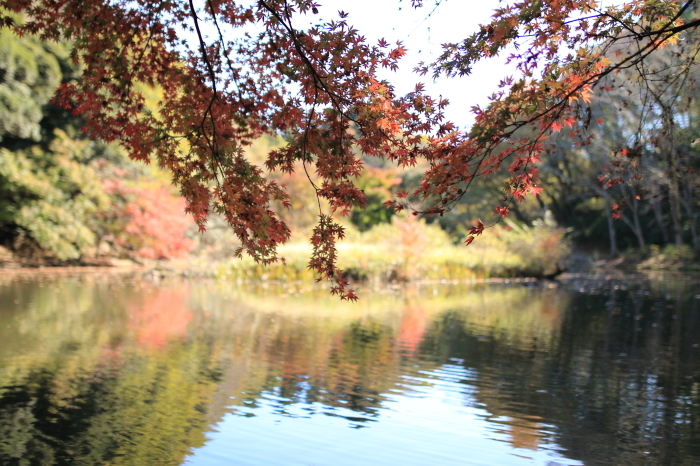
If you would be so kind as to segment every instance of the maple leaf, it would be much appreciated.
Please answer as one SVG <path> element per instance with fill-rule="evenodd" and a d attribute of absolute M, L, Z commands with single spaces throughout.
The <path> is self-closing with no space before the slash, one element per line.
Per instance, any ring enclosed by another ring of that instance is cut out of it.
<path fill-rule="evenodd" d="M 564 125 L 558 122 L 552 122 L 550 126 L 552 132 L 555 133 L 560 131 L 564 126 Z"/>
<path fill-rule="evenodd" d="M 495 209 L 495 213 L 501 217 L 502 218 L 506 217 L 507 216 L 509 212 L 509 208 L 507 207 L 497 206 Z"/>
<path fill-rule="evenodd" d="M 469 235 L 474 236 L 478 236 L 482 234 L 485 227 L 482 221 L 481 220 L 477 220 L 477 225 L 473 226 L 468 229 L 469 233 Z"/>

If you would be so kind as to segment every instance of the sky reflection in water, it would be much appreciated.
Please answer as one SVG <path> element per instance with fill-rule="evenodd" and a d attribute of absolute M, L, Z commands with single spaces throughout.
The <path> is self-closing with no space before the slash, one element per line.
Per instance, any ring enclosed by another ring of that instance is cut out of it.
<path fill-rule="evenodd" d="M 255 409 L 239 409 L 225 416 L 216 428 L 217 432 L 209 434 L 209 443 L 187 460 L 186 465 L 229 465 L 233 456 L 237 465 L 283 464 L 288 465 L 340 465 L 381 464 L 421 465 L 434 464 L 515 465 L 542 464 L 581 465 L 578 461 L 566 459 L 555 451 L 559 447 L 545 442 L 546 426 L 521 420 L 504 419 L 512 422 L 521 437 L 530 437 L 527 442 L 517 441 L 507 425 L 491 421 L 486 410 L 469 406 L 473 402 L 467 394 L 472 388 L 442 377 L 448 372 L 450 377 L 467 374 L 461 366 L 447 366 L 434 373 L 424 374 L 427 385 L 412 385 L 412 378 L 388 396 L 382 410 L 373 423 L 367 423 L 353 411 L 343 408 L 330 408 L 318 403 L 306 405 L 297 403 L 284 407 L 283 413 L 277 400 L 270 400 L 263 392 L 261 404 Z"/>
<path fill-rule="evenodd" d="M 247 287 L 247 291 L 225 283 L 172 280 L 153 282 L 135 276 L 81 273 L 64 277 L 0 275 L 0 464 L 75 464 L 312 465 L 403 464 L 568 465 L 697 464 L 700 459 L 700 435 L 694 425 L 700 421 L 700 288 L 693 277 L 636 278 L 632 280 L 580 279 L 556 290 L 520 286 L 422 287 L 395 293 L 365 294 L 359 304 L 342 304 L 316 289 Z"/>

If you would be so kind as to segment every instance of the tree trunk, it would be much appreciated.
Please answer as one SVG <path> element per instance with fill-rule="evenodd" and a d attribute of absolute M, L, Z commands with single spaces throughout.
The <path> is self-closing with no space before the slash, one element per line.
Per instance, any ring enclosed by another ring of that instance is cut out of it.
<path fill-rule="evenodd" d="M 682 246 L 682 240 L 681 211 L 678 181 L 678 176 L 673 165 L 669 166 L 669 199 L 671 210 L 672 223 L 674 236 L 674 242 L 676 246 Z"/>
<path fill-rule="evenodd" d="M 630 189 L 631 193 L 632 209 L 632 214 L 635 228 L 634 229 L 638 239 L 639 245 L 642 250 L 646 249 L 646 244 L 643 233 L 639 217 L 639 211 L 638 213 L 639 204 L 634 186 L 631 186 Z"/>
<path fill-rule="evenodd" d="M 630 219 L 625 215 L 622 216 L 622 220 L 632 229 L 638 241 L 640 249 L 646 249 L 646 244 L 641 225 L 638 211 L 639 203 L 636 197 L 636 191 L 634 190 L 634 186 L 629 186 L 629 188 L 625 189 L 624 185 L 621 185 L 623 195 L 630 210 L 632 215 L 632 219 Z"/>
<path fill-rule="evenodd" d="M 662 239 L 664 244 L 668 244 L 670 239 L 663 217 L 662 198 L 661 190 L 658 184 L 654 184 L 652 190 L 652 206 L 654 214 L 660 230 L 662 234 Z"/>
<path fill-rule="evenodd" d="M 693 186 L 689 180 L 687 180 L 683 187 L 683 192 L 682 203 L 690 220 L 690 228 L 692 240 L 694 248 L 698 248 L 697 220 L 698 214 L 694 208 L 694 192 Z"/>
<path fill-rule="evenodd" d="M 661 149 L 665 151 L 669 193 L 669 198 L 674 238 L 674 242 L 676 246 L 682 246 L 681 201 L 679 179 L 680 171 L 677 165 L 677 159 L 678 155 L 674 140 L 674 128 L 675 124 L 671 110 L 665 106 L 664 110 L 663 121 L 665 137 L 663 139 L 664 143 Z"/>
<path fill-rule="evenodd" d="M 604 197 L 606 216 L 608 225 L 608 229 L 610 244 L 610 253 L 614 258 L 617 254 L 617 250 L 616 237 L 614 226 L 614 219 L 612 218 L 612 214 L 609 199 L 606 197 Z"/>

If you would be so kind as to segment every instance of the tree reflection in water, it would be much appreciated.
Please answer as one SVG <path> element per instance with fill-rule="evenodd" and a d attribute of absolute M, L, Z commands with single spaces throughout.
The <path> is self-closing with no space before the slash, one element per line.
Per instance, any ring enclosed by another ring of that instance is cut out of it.
<path fill-rule="evenodd" d="M 314 419 L 323 415 L 341 417 L 349 428 L 383 424 L 398 396 L 426 397 L 430 387 L 450 386 L 452 403 L 481 410 L 491 430 L 483 434 L 508 442 L 514 454 L 527 456 L 527 451 L 555 451 L 588 464 L 694 464 L 700 461 L 700 434 L 695 427 L 700 419 L 700 346 L 697 281 L 686 278 L 655 280 L 579 280 L 557 290 L 501 286 L 418 288 L 398 294 L 367 295 L 360 304 L 342 305 L 317 290 L 251 288 L 245 291 L 217 283 L 168 281 L 159 285 L 130 276 L 82 274 L 60 278 L 7 276 L 0 278 L 0 421 L 0 464 L 181 464 L 188 453 L 205 444 L 207 432 L 231 414 L 253 417 L 267 409 L 278 417 Z"/>

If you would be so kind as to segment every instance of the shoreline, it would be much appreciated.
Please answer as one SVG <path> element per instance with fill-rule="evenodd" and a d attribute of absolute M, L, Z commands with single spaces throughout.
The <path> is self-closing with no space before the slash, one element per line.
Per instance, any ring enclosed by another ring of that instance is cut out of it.
<path fill-rule="evenodd" d="M 654 251 L 650 254 L 637 251 L 612 259 L 595 259 L 586 254 L 574 253 L 562 262 L 566 265 L 552 274 L 530 275 L 524 270 L 509 270 L 505 271 L 472 269 L 462 264 L 442 278 L 434 273 L 397 274 L 400 268 L 397 264 L 372 263 L 368 266 L 346 268 L 346 277 L 354 287 L 371 287 L 384 286 L 399 287 L 415 285 L 464 284 L 496 283 L 529 285 L 545 283 L 557 284 L 577 277 L 606 275 L 617 276 L 630 274 L 660 272 L 679 273 L 700 273 L 700 261 L 696 260 L 692 249 L 683 247 L 681 251 Z M 221 261 L 208 259 L 200 256 L 166 260 L 137 260 L 105 257 L 63 262 L 47 257 L 20 258 L 5 250 L 0 250 L 0 275 L 30 276 L 36 275 L 107 274 L 139 274 L 148 279 L 161 279 L 174 277 L 206 279 L 243 284 L 283 284 L 314 283 L 314 278 L 298 265 L 287 264 L 288 269 L 281 268 L 282 273 L 269 273 L 279 264 L 266 267 L 256 265 L 252 268 L 243 267 L 238 272 L 231 269 L 232 260 Z M 430 264 L 416 264 L 412 267 L 427 271 L 431 268 Z M 435 269 L 438 274 L 444 271 Z M 325 286 L 323 281 L 318 286 Z"/>

